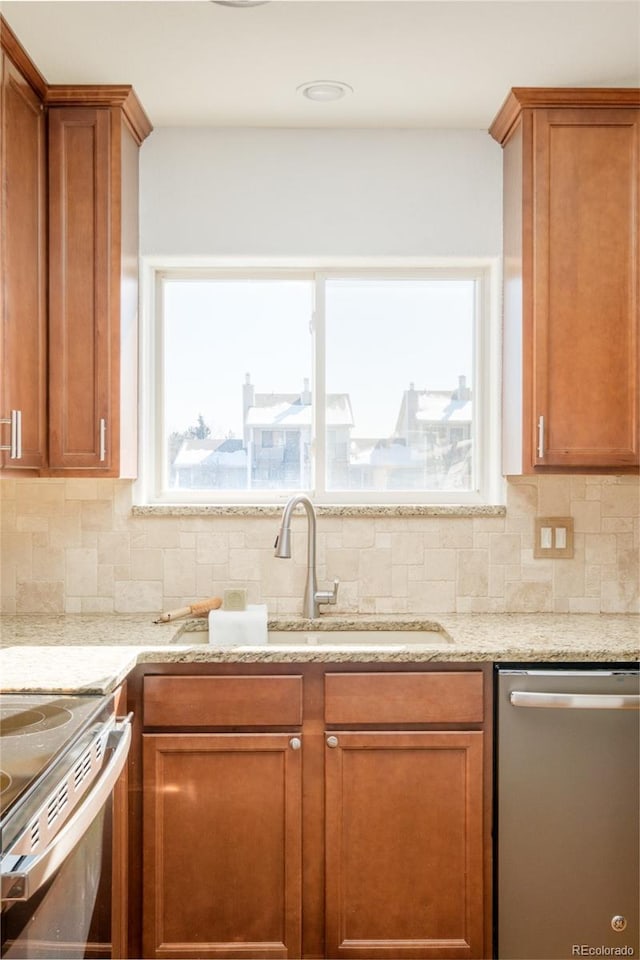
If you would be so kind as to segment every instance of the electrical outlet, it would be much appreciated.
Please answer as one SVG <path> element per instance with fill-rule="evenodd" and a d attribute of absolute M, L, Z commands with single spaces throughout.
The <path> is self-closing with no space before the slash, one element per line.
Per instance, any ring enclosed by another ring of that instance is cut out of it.
<path fill-rule="evenodd" d="M 574 554 L 574 534 L 572 517 L 545 517 L 535 519 L 534 536 L 534 558 L 572 558 Z"/>

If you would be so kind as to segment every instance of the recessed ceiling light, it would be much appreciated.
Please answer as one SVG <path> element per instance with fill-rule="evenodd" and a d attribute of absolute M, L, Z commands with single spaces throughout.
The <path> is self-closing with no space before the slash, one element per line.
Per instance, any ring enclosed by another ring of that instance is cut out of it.
<path fill-rule="evenodd" d="M 231 7 L 252 7 L 265 4 L 270 0 L 211 0 L 219 5 Z"/>
<path fill-rule="evenodd" d="M 314 81 L 300 85 L 296 90 L 309 99 L 318 102 L 327 102 L 339 100 L 349 93 L 353 92 L 353 88 L 347 83 L 340 81 Z"/>

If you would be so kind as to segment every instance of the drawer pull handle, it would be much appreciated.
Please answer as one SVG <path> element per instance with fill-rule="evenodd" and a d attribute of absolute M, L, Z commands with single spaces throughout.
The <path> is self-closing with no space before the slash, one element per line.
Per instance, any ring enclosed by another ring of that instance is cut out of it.
<path fill-rule="evenodd" d="M 516 707 L 541 708 L 590 709 L 617 709 L 640 710 L 640 696 L 632 694 L 619 695 L 613 694 L 580 694 L 527 691 L 512 691 L 509 698 L 512 705 Z"/>
<path fill-rule="evenodd" d="M 332 748 L 336 748 L 339 744 L 338 737 L 331 735 L 333 736 L 328 736 L 326 742 L 328 747 Z"/>
<path fill-rule="evenodd" d="M 301 739 L 298 737 L 292 737 L 289 742 L 291 749 L 296 751 L 301 749 L 302 743 Z"/>

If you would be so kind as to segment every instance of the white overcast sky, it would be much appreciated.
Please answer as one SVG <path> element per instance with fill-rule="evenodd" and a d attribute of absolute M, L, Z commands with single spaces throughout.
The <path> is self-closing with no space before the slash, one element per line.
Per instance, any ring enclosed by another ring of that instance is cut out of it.
<path fill-rule="evenodd" d="M 306 376 L 312 381 L 312 340 L 310 322 L 313 305 L 313 284 L 309 281 L 238 281 L 166 280 L 165 285 L 165 431 L 186 430 L 201 412 L 214 437 L 242 434 L 242 386 L 248 372 L 257 393 L 298 393 Z M 475 295 L 473 280 L 420 280 L 389 281 L 369 280 L 329 280 L 326 294 L 327 392 L 349 393 L 355 420 L 354 436 L 388 436 L 393 432 L 404 392 L 413 381 L 416 389 L 456 389 L 461 374 L 472 387 L 472 338 Z"/>

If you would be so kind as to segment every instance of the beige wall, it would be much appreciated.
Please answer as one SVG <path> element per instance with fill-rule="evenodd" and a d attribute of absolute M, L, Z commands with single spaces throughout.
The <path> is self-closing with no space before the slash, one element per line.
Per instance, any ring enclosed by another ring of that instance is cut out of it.
<path fill-rule="evenodd" d="M 579 477 L 519 478 L 508 483 L 505 518 L 439 517 L 389 519 L 322 517 L 318 519 L 318 572 L 321 585 L 337 576 L 341 581 L 338 611 L 383 612 L 640 612 L 639 585 L 640 487 L 637 478 Z M 2 613 L 155 612 L 222 592 L 229 585 L 247 585 L 251 602 L 267 602 L 271 613 L 300 613 L 304 583 L 306 550 L 303 517 L 294 521 L 293 560 L 276 560 L 272 553 L 278 518 L 131 516 L 131 484 L 123 480 L 2 480 L 1 605 Z M 570 560 L 534 560 L 532 554 L 534 516 L 574 516 L 576 556 Z"/>

